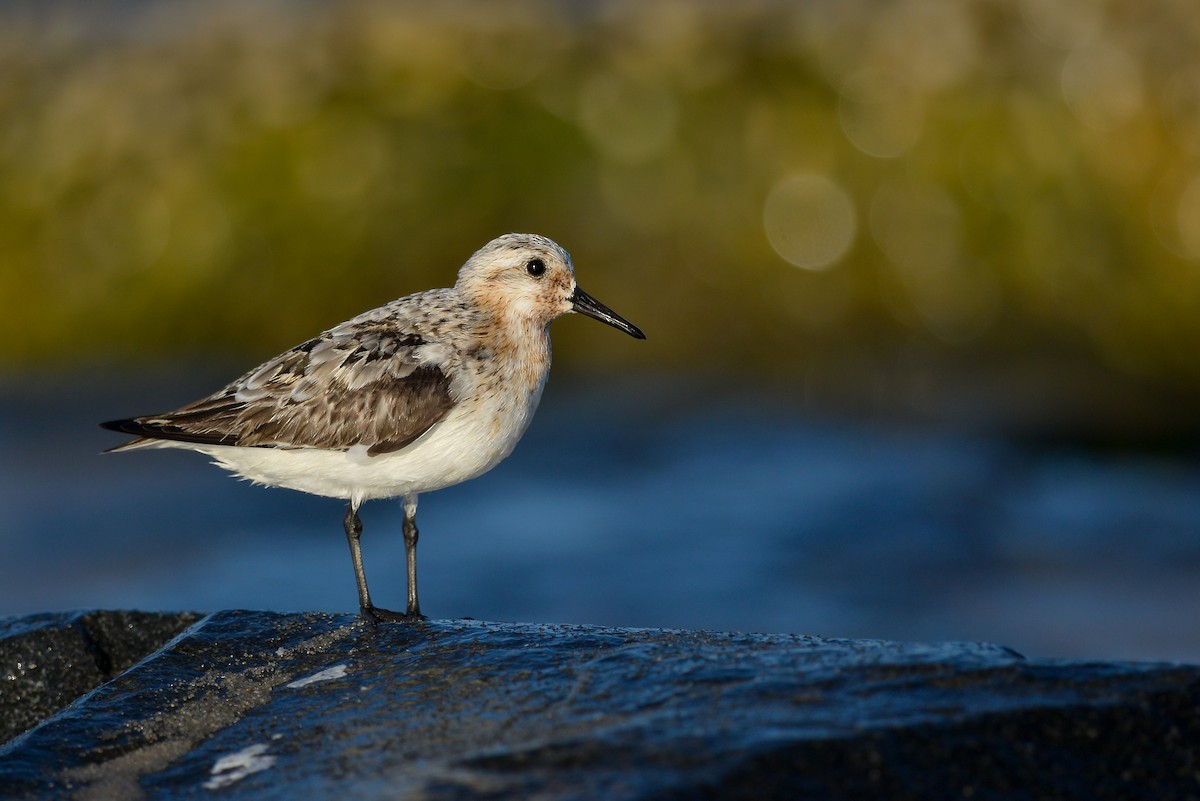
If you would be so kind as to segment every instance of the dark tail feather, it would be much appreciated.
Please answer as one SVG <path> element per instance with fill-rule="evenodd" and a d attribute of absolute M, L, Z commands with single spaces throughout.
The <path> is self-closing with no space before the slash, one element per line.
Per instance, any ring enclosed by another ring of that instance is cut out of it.
<path fill-rule="evenodd" d="M 138 435 L 142 435 L 146 434 L 145 427 L 138 423 L 137 418 L 124 419 L 104 422 L 100 423 L 100 427 L 109 430 L 124 433 Z"/>
<path fill-rule="evenodd" d="M 211 432 L 194 432 L 185 430 L 179 426 L 160 422 L 150 422 L 149 418 L 142 417 L 109 421 L 99 424 L 102 428 L 136 436 L 142 439 L 161 439 L 206 444 L 237 445 L 239 439 L 236 435 Z M 121 450 L 137 442 L 137 440 L 114 447 L 105 452 Z"/>

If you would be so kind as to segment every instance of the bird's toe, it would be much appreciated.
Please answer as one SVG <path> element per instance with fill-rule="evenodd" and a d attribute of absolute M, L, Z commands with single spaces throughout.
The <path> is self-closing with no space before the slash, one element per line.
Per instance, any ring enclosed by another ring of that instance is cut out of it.
<path fill-rule="evenodd" d="M 373 625 L 383 622 L 403 622 L 410 623 L 423 621 L 429 619 L 418 612 L 410 613 L 404 613 L 373 606 L 360 607 L 362 618 Z"/>

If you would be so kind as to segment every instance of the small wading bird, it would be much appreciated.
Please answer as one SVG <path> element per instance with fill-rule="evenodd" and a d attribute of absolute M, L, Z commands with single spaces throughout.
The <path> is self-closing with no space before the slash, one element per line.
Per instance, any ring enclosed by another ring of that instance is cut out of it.
<path fill-rule="evenodd" d="M 463 265 L 453 288 L 430 290 L 398 299 L 336 326 L 257 367 L 211 395 L 172 412 L 102 423 L 102 427 L 139 437 L 110 451 L 171 447 L 199 451 L 239 476 L 257 483 L 348 500 L 343 526 L 349 543 L 362 615 L 373 622 L 421 618 L 416 581 L 417 495 L 476 478 L 508 456 L 525 431 L 538 404 L 551 364 L 550 322 L 568 312 L 580 312 L 644 340 L 641 330 L 578 288 L 569 254 L 552 240 L 532 234 L 506 234 L 486 244 Z M 405 614 L 372 605 L 363 566 L 358 509 L 365 500 L 403 496 L 408 599 Z"/>

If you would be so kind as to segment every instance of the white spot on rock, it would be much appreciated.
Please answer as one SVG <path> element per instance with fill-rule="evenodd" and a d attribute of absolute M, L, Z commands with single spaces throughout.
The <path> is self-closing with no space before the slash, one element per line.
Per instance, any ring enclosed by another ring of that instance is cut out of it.
<path fill-rule="evenodd" d="M 340 664 L 321 671 L 307 677 L 296 680 L 286 685 L 286 687 L 294 689 L 304 687 L 316 683 L 337 679 L 346 676 L 347 672 L 347 664 Z"/>
<path fill-rule="evenodd" d="M 216 761 L 211 770 L 212 777 L 204 783 L 204 787 L 211 790 L 218 789 L 235 783 L 249 775 L 268 769 L 274 765 L 276 757 L 266 753 L 269 746 L 265 744 L 254 744 L 244 749 L 221 757 Z"/>

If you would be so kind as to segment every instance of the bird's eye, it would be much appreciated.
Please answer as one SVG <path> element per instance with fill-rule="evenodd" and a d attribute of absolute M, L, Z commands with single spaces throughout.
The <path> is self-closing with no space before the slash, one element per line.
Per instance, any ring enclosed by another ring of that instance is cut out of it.
<path fill-rule="evenodd" d="M 540 259 L 535 258 L 527 262 L 526 267 L 528 273 L 534 277 L 541 277 L 545 272 L 546 268 L 544 262 Z"/>

